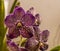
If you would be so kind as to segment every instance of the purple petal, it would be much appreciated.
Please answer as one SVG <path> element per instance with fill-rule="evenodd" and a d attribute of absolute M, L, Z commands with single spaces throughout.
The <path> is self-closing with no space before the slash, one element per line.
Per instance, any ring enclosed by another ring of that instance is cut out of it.
<path fill-rule="evenodd" d="M 17 20 L 21 20 L 22 17 L 25 13 L 24 9 L 21 7 L 16 7 L 14 11 L 14 14 Z"/>
<path fill-rule="evenodd" d="M 19 49 L 19 46 L 15 44 L 15 43 L 11 41 L 7 41 L 7 46 L 9 51 L 29 51 L 25 48 L 21 47 Z"/>
<path fill-rule="evenodd" d="M 24 27 L 19 30 L 21 35 L 26 38 L 31 38 L 33 35 L 33 33 L 31 29 L 27 27 Z"/>
<path fill-rule="evenodd" d="M 25 14 L 22 18 L 22 21 L 23 25 L 27 26 L 31 26 L 34 25 L 35 19 L 35 17 L 31 14 L 27 14 L 29 13 Z"/>
<path fill-rule="evenodd" d="M 15 6 L 15 10 L 17 8 L 19 8 L 19 6 Z"/>
<path fill-rule="evenodd" d="M 19 51 L 29 51 L 25 48 L 22 48 L 20 47 Z"/>
<path fill-rule="evenodd" d="M 41 31 L 40 30 L 38 26 L 33 26 L 34 31 L 34 35 L 38 41 L 40 38 L 40 36 L 39 35 Z"/>
<path fill-rule="evenodd" d="M 16 20 L 14 15 L 12 14 L 11 14 L 7 16 L 5 20 L 5 23 L 7 27 L 11 27 L 16 25 L 13 24 L 15 24 Z"/>
<path fill-rule="evenodd" d="M 39 13 L 38 15 L 37 13 L 35 16 L 36 19 L 39 19 L 40 17 Z"/>
<path fill-rule="evenodd" d="M 46 42 L 48 40 L 49 32 L 48 30 L 44 30 L 41 34 L 41 35 L 42 40 L 40 41 Z"/>
<path fill-rule="evenodd" d="M 29 39 L 28 39 L 25 45 L 26 48 L 29 49 L 35 49 L 35 48 L 38 44 L 39 42 L 33 37 Z"/>
<path fill-rule="evenodd" d="M 26 13 L 33 14 L 34 14 L 34 7 L 32 7 L 28 10 L 27 11 Z"/>
<path fill-rule="evenodd" d="M 33 26 L 34 29 L 36 33 L 40 34 L 40 30 L 38 26 Z"/>
<path fill-rule="evenodd" d="M 28 9 L 26 13 L 31 14 L 30 9 L 29 11 Z"/>
<path fill-rule="evenodd" d="M 15 28 L 9 28 L 8 32 L 7 39 L 12 39 L 17 37 L 21 35 L 20 34 L 19 29 Z"/>
<path fill-rule="evenodd" d="M 34 7 L 32 7 L 28 10 L 34 10 Z"/>
<path fill-rule="evenodd" d="M 8 41 L 7 42 L 7 47 L 9 51 L 19 51 L 19 49 L 18 44 L 17 46 L 14 42 Z"/>
<path fill-rule="evenodd" d="M 39 26 L 41 22 L 40 16 L 41 15 L 37 14 L 35 16 L 35 24 L 33 25 L 38 26 Z"/>

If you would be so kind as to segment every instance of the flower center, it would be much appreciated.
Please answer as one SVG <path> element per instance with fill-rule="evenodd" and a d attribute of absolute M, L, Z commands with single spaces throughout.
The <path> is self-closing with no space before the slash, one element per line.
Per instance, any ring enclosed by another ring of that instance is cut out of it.
<path fill-rule="evenodd" d="M 22 23 L 20 22 L 18 22 L 17 25 L 17 27 L 22 27 Z"/>
<path fill-rule="evenodd" d="M 44 45 L 41 41 L 40 46 L 44 46 Z"/>

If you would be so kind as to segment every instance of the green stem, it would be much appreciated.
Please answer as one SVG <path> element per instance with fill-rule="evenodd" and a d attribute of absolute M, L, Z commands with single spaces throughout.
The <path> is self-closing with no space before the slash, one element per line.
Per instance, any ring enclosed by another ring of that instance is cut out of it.
<path fill-rule="evenodd" d="M 14 9 L 14 7 L 15 7 L 18 0 L 15 0 L 11 8 L 10 13 L 12 13 Z"/>

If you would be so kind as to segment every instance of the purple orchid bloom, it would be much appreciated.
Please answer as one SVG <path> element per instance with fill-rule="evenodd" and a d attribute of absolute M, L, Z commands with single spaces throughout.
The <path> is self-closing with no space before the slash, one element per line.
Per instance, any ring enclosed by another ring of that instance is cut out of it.
<path fill-rule="evenodd" d="M 47 42 L 49 35 L 49 31 L 47 30 L 43 30 L 41 33 L 40 38 L 41 36 L 41 41 L 43 42 Z"/>
<path fill-rule="evenodd" d="M 42 51 L 43 51 L 47 50 L 48 46 L 47 42 L 49 34 L 49 31 L 47 30 L 45 30 L 41 32 L 39 28 L 40 22 L 41 24 L 40 15 L 38 14 L 33 15 L 35 14 L 33 14 L 34 8 L 32 8 L 34 7 L 30 8 L 26 13 L 22 7 L 20 7 L 16 6 L 13 12 L 13 13 L 10 14 L 6 17 L 5 22 L 7 29 L 8 27 L 7 41 L 8 50 L 11 51 L 38 51 L 38 49 Z M 18 45 L 11 41 L 11 39 L 14 40 L 12 39 L 19 37 L 17 36 L 21 36 L 20 35 L 25 38 L 27 38 L 26 42 L 23 43 L 25 43 L 23 48 L 22 46 L 21 48 L 21 45 L 20 48 L 18 43 Z"/>
<path fill-rule="evenodd" d="M 31 32 L 29 27 L 33 26 L 35 22 L 35 17 L 32 14 L 29 14 L 29 13 L 25 13 L 24 9 L 22 7 L 18 7 L 18 6 L 14 9 L 13 13 L 8 15 L 8 16 L 6 17 L 6 19 L 5 19 L 5 24 L 6 24 L 6 26 L 9 28 L 7 37 L 9 37 L 9 39 L 12 39 L 18 37 L 19 35 L 22 35 L 23 37 L 25 37 L 25 38 L 29 38 L 33 36 L 33 32 Z M 28 29 L 29 31 L 27 31 Z M 27 27 L 28 27 L 28 28 Z M 29 29 L 28 28 L 29 28 Z"/>
<path fill-rule="evenodd" d="M 32 26 L 33 25 L 35 21 L 35 17 L 31 14 L 27 13 L 25 13 L 24 9 L 22 7 L 19 7 L 15 8 L 14 12 L 6 17 L 5 22 L 6 26 L 9 27 L 15 26 L 20 20 L 20 24 L 21 23 L 25 26 Z"/>
<path fill-rule="evenodd" d="M 37 33 L 38 36 L 36 36 L 32 37 L 28 39 L 25 45 L 25 47 L 31 51 L 38 51 L 39 48 L 41 51 L 47 50 L 48 46 L 47 42 L 49 34 L 49 31 L 47 30 L 45 30 L 43 31 L 39 34 Z M 35 38 L 37 37 L 37 39 Z M 36 31 L 35 30 L 35 32 L 36 32 Z"/>

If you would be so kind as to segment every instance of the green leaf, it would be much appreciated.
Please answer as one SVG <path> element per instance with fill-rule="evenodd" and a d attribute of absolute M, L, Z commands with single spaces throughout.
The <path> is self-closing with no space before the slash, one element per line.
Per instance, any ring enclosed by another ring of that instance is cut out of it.
<path fill-rule="evenodd" d="M 5 35 L 3 42 L 3 44 L 2 51 L 8 51 L 6 41 L 6 37 Z"/>
<path fill-rule="evenodd" d="M 60 51 L 60 46 L 58 46 L 53 48 L 49 51 Z"/>
<path fill-rule="evenodd" d="M 5 11 L 4 4 L 4 0 L 0 0 L 0 51 L 2 51 L 3 43 L 3 41 L 5 34 L 4 22 Z"/>

